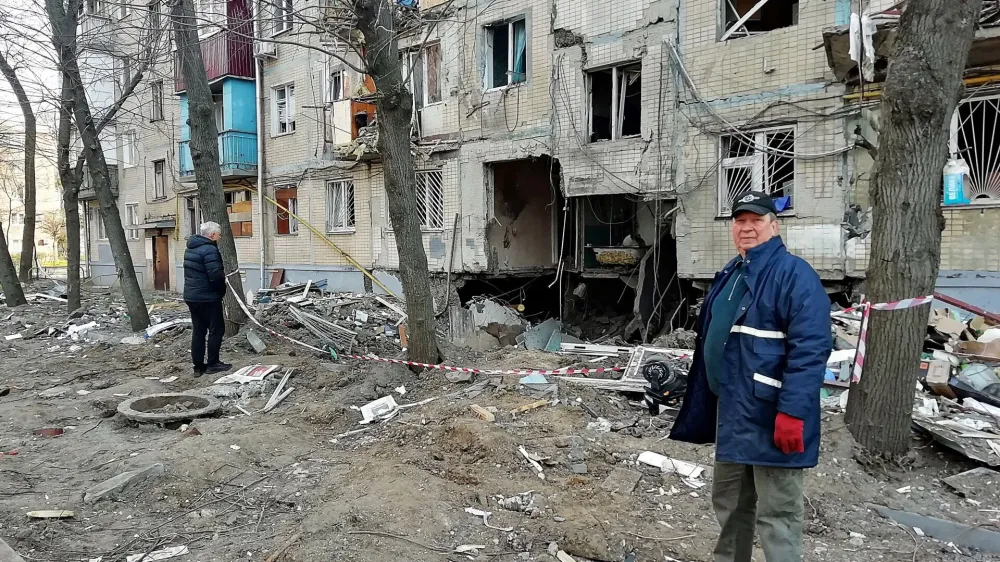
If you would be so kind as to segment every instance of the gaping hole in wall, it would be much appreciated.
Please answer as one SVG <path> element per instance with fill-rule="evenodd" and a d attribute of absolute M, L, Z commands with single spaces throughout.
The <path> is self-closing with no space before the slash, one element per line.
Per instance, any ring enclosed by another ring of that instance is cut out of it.
<path fill-rule="evenodd" d="M 741 25 L 731 32 L 729 38 L 745 37 L 778 29 L 797 25 L 799 13 L 799 0 L 769 0 L 760 6 L 760 0 L 724 0 L 723 5 L 725 26 L 724 33 L 729 31 L 747 14 L 753 11 L 752 15 Z"/>
<path fill-rule="evenodd" d="M 558 161 L 547 156 L 536 158 L 486 164 L 487 197 L 491 197 L 493 210 L 487 231 L 487 239 L 490 249 L 490 268 L 496 271 L 543 269 L 553 268 L 557 265 L 562 222 L 562 197 L 559 190 L 560 180 L 560 167 Z"/>
<path fill-rule="evenodd" d="M 559 283 L 552 284 L 555 278 L 554 272 L 527 277 L 521 276 L 488 276 L 465 277 L 456 287 L 462 305 L 465 306 L 478 299 L 487 298 L 514 309 L 523 317 L 533 323 L 537 323 L 553 317 L 559 318 Z"/>
<path fill-rule="evenodd" d="M 634 64 L 625 66 L 602 69 L 588 73 L 588 84 L 590 92 L 590 141 L 613 140 L 641 134 L 641 64 Z"/>
<path fill-rule="evenodd" d="M 677 246 L 673 235 L 674 203 L 667 201 L 646 201 L 630 195 L 584 197 L 577 200 L 582 231 L 583 288 L 574 289 L 573 297 L 589 301 L 594 298 L 590 286 L 598 279 L 610 279 L 628 288 L 629 323 L 620 327 L 620 336 L 629 341 L 650 341 L 662 330 L 672 330 L 685 327 L 689 321 L 687 310 L 692 304 L 689 284 L 680 280 L 677 275 Z M 606 305 L 608 300 L 607 290 L 603 289 L 595 295 Z"/>

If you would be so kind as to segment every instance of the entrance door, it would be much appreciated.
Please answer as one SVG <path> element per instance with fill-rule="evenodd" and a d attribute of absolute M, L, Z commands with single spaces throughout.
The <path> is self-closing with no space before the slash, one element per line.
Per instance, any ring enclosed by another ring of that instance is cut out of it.
<path fill-rule="evenodd" d="M 169 245 L 167 236 L 155 236 L 153 239 L 153 255 L 154 277 L 154 290 L 169 291 Z"/>

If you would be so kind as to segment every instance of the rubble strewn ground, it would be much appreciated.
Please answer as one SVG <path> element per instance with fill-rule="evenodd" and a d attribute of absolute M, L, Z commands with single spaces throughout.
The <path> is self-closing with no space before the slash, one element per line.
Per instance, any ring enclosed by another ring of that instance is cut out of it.
<path fill-rule="evenodd" d="M 84 337 L 33 335 L 38 330 L 66 323 L 64 305 L 50 300 L 0 314 L 0 335 L 22 333 L 23 339 L 0 340 L 1 386 L 12 390 L 0 399 L 0 440 L 0 536 L 26 560 L 118 562 L 131 555 L 183 546 L 189 551 L 171 558 L 179 562 L 253 560 L 319 561 L 555 560 L 560 550 L 577 560 L 708 561 L 718 528 L 710 504 L 711 473 L 689 480 L 638 462 L 639 454 L 649 451 L 711 468 L 712 449 L 666 441 L 670 417 L 652 418 L 625 394 L 563 384 L 541 400 L 519 384 L 520 376 L 474 376 L 452 383 L 441 370 L 416 375 L 401 365 L 356 361 L 338 362 L 264 334 L 265 355 L 254 354 L 244 334 L 226 341 L 222 355 L 239 367 L 255 364 L 278 365 L 279 369 L 258 383 L 213 386 L 213 377 L 192 378 L 187 355 L 189 331 L 180 326 L 135 345 L 120 343 L 129 333 L 116 296 L 89 291 L 80 325 L 97 322 Z M 996 525 L 1000 501 L 989 473 L 948 480 L 980 465 L 918 436 L 906 471 L 860 466 L 838 407 L 825 413 L 821 465 L 808 473 L 806 560 L 840 562 L 863 560 L 905 561 L 990 560 L 993 555 L 971 552 L 892 523 L 871 509 L 873 503 L 987 529 Z M 131 397 L 166 392 L 223 394 L 221 415 L 178 425 L 136 424 L 116 415 L 117 404 Z M 591 358 L 508 348 L 482 353 L 445 346 L 447 364 L 495 369 L 595 366 Z M 388 421 L 361 426 L 359 407 L 388 395 L 403 407 Z M 84 494 L 131 470 L 138 474 L 108 496 L 84 502 Z M 163 296 L 152 311 L 162 321 L 185 317 L 184 303 Z M 359 338 L 363 352 L 392 351 L 395 339 L 384 332 Z M 287 369 L 294 370 L 286 385 L 296 389 L 269 413 L 261 412 Z M 273 327 L 307 341 L 310 331 L 273 317 Z M 41 510 L 70 510 L 74 517 L 34 519 L 25 514 Z M 34 435 L 39 428 L 62 428 L 61 436 Z M 344 307 L 338 318 L 356 314 Z M 492 423 L 476 412 L 492 413 Z"/>

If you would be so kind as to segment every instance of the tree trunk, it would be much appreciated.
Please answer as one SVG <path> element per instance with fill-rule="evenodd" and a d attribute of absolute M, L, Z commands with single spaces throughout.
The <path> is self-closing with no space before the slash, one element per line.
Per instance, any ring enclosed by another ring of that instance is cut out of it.
<path fill-rule="evenodd" d="M 76 13 L 73 7 L 77 2 L 71 0 L 68 13 L 64 8 L 61 0 L 46 0 L 46 6 L 53 32 L 53 44 L 56 49 L 64 79 L 72 93 L 74 118 L 81 138 L 88 169 L 92 177 L 100 208 L 101 219 L 104 223 L 130 320 L 131 327 L 135 332 L 149 327 L 148 310 L 139 285 L 115 197 L 111 189 L 109 172 L 96 125 L 90 110 L 76 55 Z"/>
<path fill-rule="evenodd" d="M 57 137 L 57 168 L 62 188 L 62 195 L 66 226 L 67 284 L 67 309 L 70 314 L 82 307 L 80 274 L 81 248 L 79 204 L 78 195 L 82 175 L 70 167 L 70 151 L 73 99 L 68 81 L 63 76 Z"/>
<path fill-rule="evenodd" d="M 181 71 L 185 81 L 189 112 L 188 123 L 190 130 L 190 148 L 201 209 L 208 220 L 219 224 L 223 230 L 219 246 L 228 280 L 234 290 L 227 291 L 224 303 L 226 318 L 226 336 L 232 336 L 237 333 L 245 317 L 240 305 L 243 298 L 242 280 L 240 274 L 229 275 L 239 270 L 239 260 L 226 207 L 218 146 L 219 135 L 214 118 L 214 103 L 203 60 L 198 37 L 198 23 L 190 0 L 171 0 L 171 14 Z M 263 227 L 258 235 L 263 237 Z M 264 216 L 262 208 L 259 216 Z"/>
<path fill-rule="evenodd" d="M 872 302 L 888 302 L 932 294 L 938 274 L 943 216 L 940 208 L 943 172 L 948 156 L 951 119 L 958 101 L 962 77 L 983 0 L 909 0 L 901 19 L 882 92 L 880 137 L 871 190 L 873 213 L 871 252 L 867 274 L 868 299 Z M 871 311 L 864 368 L 860 382 L 851 386 L 846 419 L 849 429 L 860 445 L 874 454 L 891 459 L 907 452 L 910 442 L 910 426 L 916 375 L 927 327 L 928 306 L 892 311 Z"/>
<path fill-rule="evenodd" d="M 19 277 L 21 281 L 30 281 L 36 224 L 36 182 L 35 178 L 36 130 L 36 119 L 29 100 L 23 87 L 14 70 L 4 56 L 0 53 L 0 71 L 5 77 L 14 93 L 22 111 L 24 122 L 24 190 L 23 195 L 24 215 L 23 234 L 20 258 Z"/>
<path fill-rule="evenodd" d="M 406 301 L 409 359 L 416 362 L 435 363 L 439 360 L 428 265 L 423 243 L 420 218 L 413 210 L 417 208 L 415 170 L 410 141 L 412 109 L 412 95 L 407 89 L 400 71 L 400 56 L 393 17 L 395 3 L 382 0 L 359 0 L 355 5 L 358 29 L 363 33 L 366 47 L 364 57 L 367 68 L 375 83 L 378 132 L 378 149 L 382 159 L 388 210 L 399 258 L 399 274 Z"/>
<path fill-rule="evenodd" d="M 17 277 L 17 271 L 10 255 L 5 237 L 2 228 L 0 228 L 0 287 L 3 290 L 7 307 L 14 307 L 23 305 L 27 303 L 23 290 Z"/>

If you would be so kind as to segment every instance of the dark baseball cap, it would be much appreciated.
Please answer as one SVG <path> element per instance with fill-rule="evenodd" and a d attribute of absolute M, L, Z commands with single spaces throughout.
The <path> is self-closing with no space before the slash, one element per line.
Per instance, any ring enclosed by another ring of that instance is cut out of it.
<path fill-rule="evenodd" d="M 777 211 L 774 202 L 770 196 L 762 192 L 751 191 L 738 197 L 733 203 L 732 212 L 733 216 L 741 212 L 750 212 L 759 215 L 766 215 L 770 213 L 777 214 Z"/>

